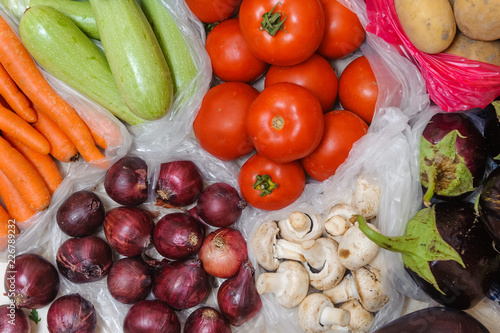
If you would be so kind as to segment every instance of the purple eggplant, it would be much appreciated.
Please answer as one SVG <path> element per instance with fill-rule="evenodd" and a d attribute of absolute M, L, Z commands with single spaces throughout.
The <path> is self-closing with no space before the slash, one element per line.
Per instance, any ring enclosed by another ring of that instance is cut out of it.
<path fill-rule="evenodd" d="M 420 151 L 420 180 L 422 185 L 426 190 L 423 200 L 428 207 L 433 197 L 443 200 L 462 199 L 473 192 L 481 183 L 484 175 L 487 159 L 486 143 L 483 135 L 469 117 L 465 113 L 456 112 L 452 113 L 437 113 L 430 120 L 422 133 Z"/>
<path fill-rule="evenodd" d="M 429 307 L 405 315 L 396 319 L 382 327 L 374 331 L 374 333 L 462 333 L 489 333 L 490 331 L 477 319 L 463 311 L 447 307 Z"/>
<path fill-rule="evenodd" d="M 485 225 L 493 239 L 498 244 L 500 244 L 500 166 L 491 171 L 485 180 L 483 187 L 477 199 L 477 203 L 476 208 L 481 220 Z"/>
<path fill-rule="evenodd" d="M 387 237 L 369 228 L 362 216 L 358 216 L 359 226 L 366 236 L 382 248 L 395 252 L 401 252 L 405 268 L 413 280 L 427 295 L 440 304 L 462 310 L 473 307 L 483 299 L 491 287 L 500 268 L 500 254 L 496 252 L 491 238 L 485 226 L 477 217 L 473 203 L 462 201 L 442 201 L 431 206 L 420 210 L 411 218 L 406 227 L 405 236 Z"/>
<path fill-rule="evenodd" d="M 488 156 L 498 163 L 500 160 L 500 101 L 494 101 L 486 107 L 483 110 L 485 114 L 484 137 L 485 137 L 487 148 L 487 152 Z"/>

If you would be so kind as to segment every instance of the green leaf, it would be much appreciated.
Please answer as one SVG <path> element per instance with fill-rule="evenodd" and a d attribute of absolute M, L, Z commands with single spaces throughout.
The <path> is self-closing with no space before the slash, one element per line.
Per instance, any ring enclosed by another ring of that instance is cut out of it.
<path fill-rule="evenodd" d="M 29 315 L 29 319 L 30 319 L 36 324 L 38 324 L 41 320 L 38 315 L 38 313 L 36 309 L 32 309 Z"/>

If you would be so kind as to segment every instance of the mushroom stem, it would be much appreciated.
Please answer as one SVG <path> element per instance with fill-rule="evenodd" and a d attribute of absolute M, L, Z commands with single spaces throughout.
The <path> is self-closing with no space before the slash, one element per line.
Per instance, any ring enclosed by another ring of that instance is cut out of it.
<path fill-rule="evenodd" d="M 348 311 L 338 308 L 327 306 L 322 309 L 320 316 L 320 325 L 327 326 L 338 325 L 343 327 L 349 324 L 350 319 L 350 315 Z"/>
<path fill-rule="evenodd" d="M 301 212 L 295 211 L 297 212 L 292 212 L 289 216 L 289 222 L 291 226 L 295 231 L 297 233 L 304 234 L 310 231 L 312 227 L 312 222 L 311 218 L 306 214 Z"/>
<path fill-rule="evenodd" d="M 256 284 L 257 291 L 259 294 L 272 293 L 277 297 L 280 297 L 284 292 L 286 288 L 285 278 L 283 273 L 263 273 L 258 276 Z"/>
<path fill-rule="evenodd" d="M 352 225 L 349 220 L 346 220 L 345 218 L 336 215 L 331 217 L 326 221 L 325 222 L 325 229 L 328 234 L 334 237 L 342 236 Z"/>
<path fill-rule="evenodd" d="M 357 290 L 354 284 L 352 274 L 347 274 L 338 285 L 328 290 L 326 290 L 322 293 L 325 295 L 335 304 L 343 303 L 352 299 L 358 298 Z"/>
<path fill-rule="evenodd" d="M 324 265 L 326 260 L 324 251 L 321 246 L 318 246 L 317 240 L 309 240 L 305 241 L 301 244 L 303 251 L 303 255 L 309 265 L 313 268 L 317 270 L 321 270 Z"/>
<path fill-rule="evenodd" d="M 300 244 L 299 244 L 282 239 L 277 239 L 275 247 L 275 258 L 282 259 L 288 259 L 303 262 L 307 261 L 302 253 L 303 250 Z"/>

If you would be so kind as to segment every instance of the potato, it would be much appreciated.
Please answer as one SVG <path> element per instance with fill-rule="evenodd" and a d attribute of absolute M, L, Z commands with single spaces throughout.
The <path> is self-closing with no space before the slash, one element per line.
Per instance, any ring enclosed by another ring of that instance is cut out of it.
<path fill-rule="evenodd" d="M 449 0 L 395 0 L 396 11 L 402 27 L 408 38 L 416 48 L 423 52 L 432 54 L 441 52 L 450 46 L 453 40 L 456 30 L 456 25 L 452 7 Z"/>
<path fill-rule="evenodd" d="M 454 13 L 457 26 L 460 31 L 469 38 L 486 41 L 491 41 L 500 38 L 500 0 L 455 0 L 454 5 Z"/>
<path fill-rule="evenodd" d="M 449 48 L 442 52 L 461 56 L 465 58 L 484 62 L 499 66 L 500 66 L 500 40 L 488 41 L 475 40 L 468 37 L 459 31 L 458 30 L 453 41 Z"/>

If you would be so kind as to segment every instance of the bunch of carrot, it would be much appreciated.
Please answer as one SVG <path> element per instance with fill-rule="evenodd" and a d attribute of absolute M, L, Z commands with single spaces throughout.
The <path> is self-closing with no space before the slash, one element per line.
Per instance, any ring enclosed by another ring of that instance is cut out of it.
<path fill-rule="evenodd" d="M 64 179 L 55 161 L 66 162 L 74 161 L 81 155 L 86 161 L 107 168 L 108 162 L 99 148 L 106 149 L 106 143 L 102 138 L 91 130 L 71 106 L 53 90 L 20 40 L 7 21 L 0 14 L 0 188 L 0 196 L 4 204 L 0 209 L 0 237 L 8 234 L 9 219 L 18 222 L 27 220 L 37 212 L 45 209 L 49 206 L 52 195 Z"/>

